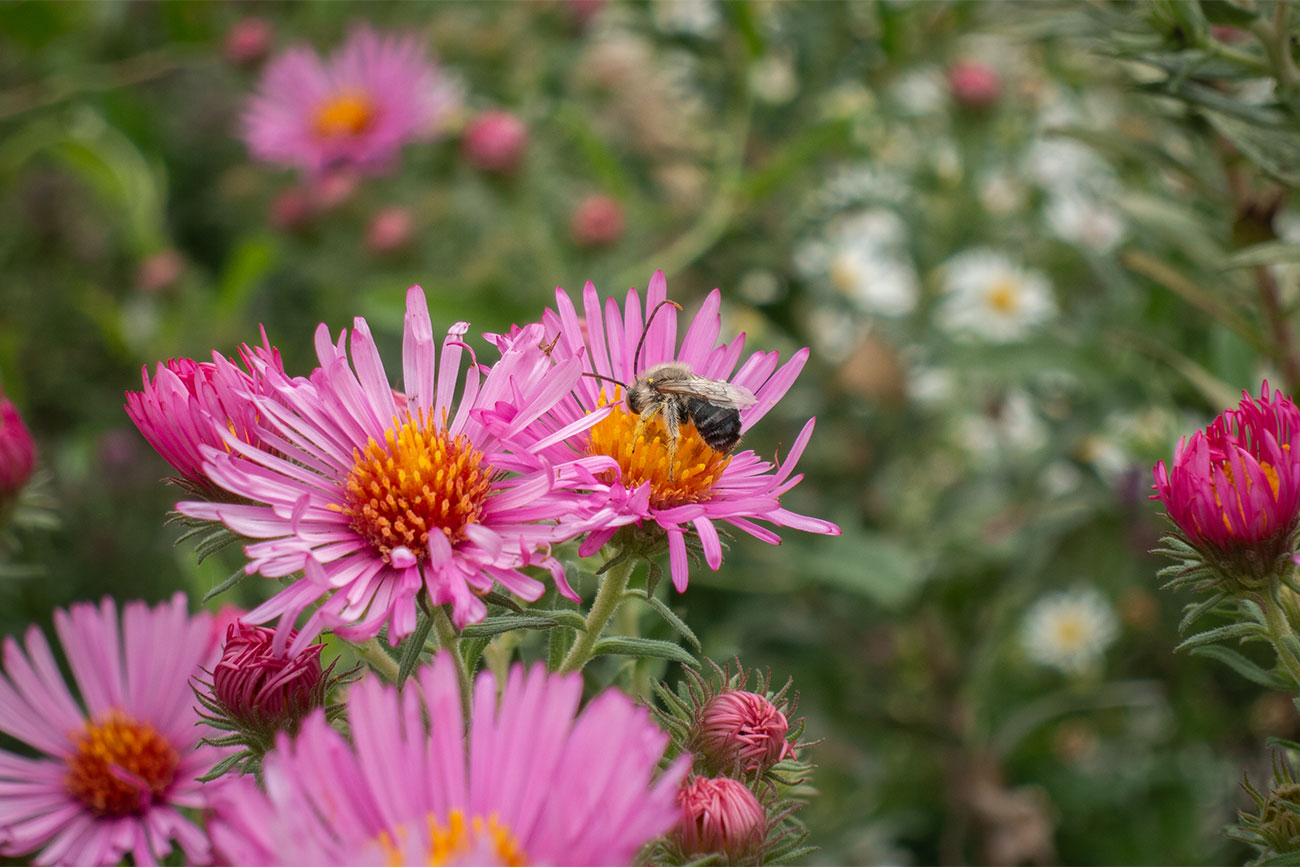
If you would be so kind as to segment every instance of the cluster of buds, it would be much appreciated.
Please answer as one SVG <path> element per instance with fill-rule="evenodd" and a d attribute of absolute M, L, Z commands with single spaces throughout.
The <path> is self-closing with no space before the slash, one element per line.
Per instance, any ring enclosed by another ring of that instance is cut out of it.
<path fill-rule="evenodd" d="M 1297 532 L 1300 527 L 1300 407 L 1264 382 L 1259 399 L 1245 393 L 1238 407 L 1221 413 L 1207 428 L 1179 441 L 1171 468 L 1161 461 L 1154 468 L 1156 498 L 1162 501 L 1177 533 L 1167 537 L 1164 552 L 1181 562 L 1164 573 L 1173 577 L 1168 586 L 1188 586 L 1198 590 L 1214 590 L 1239 597 L 1251 596 L 1292 579 Z"/>
<path fill-rule="evenodd" d="M 1254 802 L 1257 810 L 1253 813 L 1238 811 L 1238 825 L 1228 830 L 1228 836 L 1242 841 L 1257 849 L 1257 864 L 1279 856 L 1300 852 L 1300 785 L 1288 761 L 1275 753 L 1273 760 L 1273 776 L 1266 794 L 1260 792 L 1247 779 L 1243 779 L 1242 787 Z"/>
<path fill-rule="evenodd" d="M 773 692 L 770 675 L 755 675 L 739 667 L 735 674 L 710 662 L 713 678 L 688 670 L 676 693 L 659 684 L 655 690 L 668 710 L 656 710 L 659 720 L 672 735 L 675 751 L 691 754 L 694 769 L 677 796 L 682 818 L 663 859 L 689 861 L 711 854 L 730 864 L 762 863 L 789 854 L 804 837 L 803 828 L 792 816 L 801 804 L 781 795 L 805 780 L 810 767 L 795 758 L 804 720 L 789 721 L 797 705 L 797 695 L 791 695 L 792 680 Z M 752 676 L 756 680 L 753 689 L 748 688 Z"/>
<path fill-rule="evenodd" d="M 214 746 L 240 748 L 210 773 L 211 779 L 236 768 L 243 773 L 258 772 L 261 758 L 273 746 L 276 734 L 281 731 L 295 734 L 304 718 L 316 708 L 326 708 L 327 716 L 333 716 L 342 709 L 325 707 L 328 694 L 339 684 L 352 678 L 357 669 L 334 676 L 334 662 L 323 668 L 321 658 L 324 644 L 309 645 L 296 655 L 286 651 L 296 632 L 291 629 L 284 648 L 277 648 L 273 629 L 248 625 L 237 620 L 227 626 L 221 658 L 211 672 L 211 683 L 200 683 L 196 691 L 205 723 L 227 734 L 207 741 Z"/>

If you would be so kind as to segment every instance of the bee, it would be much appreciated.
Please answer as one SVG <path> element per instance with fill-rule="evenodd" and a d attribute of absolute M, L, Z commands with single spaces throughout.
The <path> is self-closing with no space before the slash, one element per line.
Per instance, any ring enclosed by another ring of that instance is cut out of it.
<path fill-rule="evenodd" d="M 729 454 L 741 439 L 740 411 L 756 404 L 757 399 L 750 389 L 698 375 L 685 362 L 666 362 L 651 367 L 640 374 L 631 386 L 610 379 L 625 388 L 627 408 L 639 417 L 633 442 L 640 439 L 646 423 L 657 415 L 661 417 L 668 436 L 669 467 L 673 466 L 682 425 L 689 421 L 693 423 L 700 437 L 708 447 L 722 454 Z M 663 301 L 651 313 L 643 330 L 634 359 L 634 368 L 639 368 L 642 351 L 651 322 L 664 305 L 680 306 L 671 301 Z M 599 379 L 610 378 L 591 373 L 586 375 Z"/>

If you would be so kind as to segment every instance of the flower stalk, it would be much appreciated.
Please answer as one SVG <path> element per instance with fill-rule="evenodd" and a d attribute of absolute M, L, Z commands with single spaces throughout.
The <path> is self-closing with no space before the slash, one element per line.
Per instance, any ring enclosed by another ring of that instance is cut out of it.
<path fill-rule="evenodd" d="M 627 557 L 617 562 L 606 572 L 586 619 L 586 630 L 580 634 L 560 665 L 559 673 L 579 672 L 592 657 L 592 651 L 603 630 L 625 599 L 625 593 L 636 559 Z M 610 562 L 616 554 L 605 561 Z"/>
<path fill-rule="evenodd" d="M 1293 648 L 1295 633 L 1282 606 L 1276 598 L 1260 599 L 1260 606 L 1264 613 L 1268 637 L 1280 663 L 1294 682 L 1300 687 L 1300 659 Z"/>
<path fill-rule="evenodd" d="M 385 651 L 376 638 L 372 638 L 364 642 L 354 644 L 358 656 L 362 659 L 383 678 L 390 683 L 397 683 L 399 668 L 398 663 Z"/>

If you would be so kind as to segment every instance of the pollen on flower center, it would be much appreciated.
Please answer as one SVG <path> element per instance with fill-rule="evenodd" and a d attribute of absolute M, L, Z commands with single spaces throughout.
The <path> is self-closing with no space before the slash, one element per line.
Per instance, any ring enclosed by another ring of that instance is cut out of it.
<path fill-rule="evenodd" d="M 641 425 L 642 418 L 625 407 L 616 388 L 614 400 L 617 404 L 609 415 L 590 429 L 588 454 L 612 457 L 619 465 L 623 485 L 632 490 L 648 481 L 651 485 L 650 502 L 656 508 L 663 509 L 707 500 L 730 461 L 730 456 L 714 451 L 702 439 L 691 422 L 681 426 L 675 455 L 670 457 L 667 431 L 658 414 Z M 607 403 L 602 390 L 600 405 Z"/>
<path fill-rule="evenodd" d="M 430 532 L 442 531 L 453 545 L 464 538 L 466 526 L 479 522 L 492 487 L 494 471 L 464 435 L 450 436 L 444 424 L 434 424 L 432 411 L 424 411 L 402 423 L 395 418 L 382 444 L 371 439 L 364 451 L 354 450 L 354 464 L 346 483 L 347 507 L 335 507 L 351 518 L 350 527 L 372 544 L 385 561 L 390 563 L 393 550 L 402 546 L 418 559 L 426 558 Z"/>
<path fill-rule="evenodd" d="M 1272 499 L 1276 500 L 1279 490 L 1279 481 L 1276 469 L 1270 464 L 1264 461 L 1259 461 L 1259 467 L 1269 485 Z M 1220 465 L 1229 488 L 1235 487 L 1236 484 L 1230 462 L 1224 460 Z M 1212 480 L 1211 487 L 1215 488 L 1214 492 L 1216 504 L 1223 510 L 1224 504 L 1215 484 Z M 1229 535 L 1234 533 L 1231 521 L 1225 512 L 1222 518 Z M 1252 485 L 1252 478 L 1247 473 L 1245 481 L 1247 489 Z M 1267 523 L 1267 513 L 1260 517 L 1266 526 Z M 1259 529 L 1268 529 L 1265 525 Z"/>
<path fill-rule="evenodd" d="M 526 867 L 528 861 L 513 833 L 493 814 L 485 820 L 481 815 L 468 820 L 460 809 L 452 809 L 445 826 L 432 814 L 427 819 L 427 844 L 423 863 L 429 867 L 449 867 L 453 865 L 491 865 L 495 867 Z M 405 840 L 394 841 L 387 832 L 381 832 L 378 842 L 386 864 L 398 867 L 406 862 Z M 399 829 L 399 839 L 405 829 Z"/>
<path fill-rule="evenodd" d="M 322 138 L 341 138 L 359 135 L 370 127 L 375 118 L 375 108 L 371 100 L 365 93 L 357 91 L 345 91 L 332 96 L 320 105 L 315 114 L 314 121 L 315 133 Z"/>
<path fill-rule="evenodd" d="M 990 307 L 1000 313 L 1011 313 L 1019 307 L 1019 285 L 1013 281 L 1004 279 L 996 282 L 989 288 L 986 294 L 986 299 Z"/>
<path fill-rule="evenodd" d="M 152 800 L 162 797 L 172 782 L 180 757 L 169 741 L 148 723 L 137 721 L 118 711 L 111 711 L 97 721 L 87 722 L 85 729 L 73 737 L 77 751 L 67 759 L 66 787 L 70 793 L 92 811 L 103 816 L 120 816 L 134 813 L 148 806 Z"/>

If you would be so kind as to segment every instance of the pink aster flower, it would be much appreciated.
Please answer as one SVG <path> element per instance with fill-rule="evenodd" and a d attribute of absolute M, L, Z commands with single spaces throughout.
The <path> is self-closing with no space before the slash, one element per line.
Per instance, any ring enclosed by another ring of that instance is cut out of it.
<path fill-rule="evenodd" d="M 403 144 L 434 135 L 458 100 L 457 93 L 427 56 L 416 37 L 382 36 L 364 26 L 354 30 L 346 42 L 327 63 L 308 47 L 292 48 L 270 63 L 243 119 L 243 135 L 254 158 L 302 168 L 315 177 L 343 167 L 378 174 L 391 168 Z"/>
<path fill-rule="evenodd" d="M 32 475 L 36 458 L 35 442 L 21 415 L 13 403 L 0 392 L 0 503 L 17 496 Z"/>
<path fill-rule="evenodd" d="M 669 741 L 647 712 L 616 690 L 605 690 L 579 712 L 582 677 L 547 674 L 541 666 L 513 668 L 498 703 L 496 679 L 487 671 L 479 675 L 474 691 L 471 721 L 466 735 L 454 664 L 445 653 L 417 673 L 414 685 L 401 692 L 370 677 L 354 686 L 348 705 L 352 745 L 329 726 L 320 711 L 306 720 L 296 740 L 283 736 L 264 760 L 265 794 L 245 776 L 222 793 L 211 828 L 215 848 L 232 864 L 315 864 L 398 863 L 582 865 L 628 864 L 644 844 L 670 830 L 679 818 L 675 800 L 688 760 L 682 756 L 656 778 L 656 767 Z"/>
<path fill-rule="evenodd" d="M 225 449 L 225 436 L 230 433 L 257 448 L 263 447 L 257 435 L 257 413 L 250 396 L 262 388 L 251 375 L 215 351 L 212 362 L 198 362 L 188 358 L 174 359 L 157 365 L 153 381 L 149 378 L 147 365 L 142 371 L 143 389 L 139 392 L 127 392 L 125 408 L 128 415 L 149 443 L 180 475 L 179 482 L 197 494 L 221 496 L 205 473 L 201 449 L 205 446 Z M 239 352 L 249 370 L 255 368 L 254 359 L 282 370 L 279 352 L 271 348 L 263 330 L 263 345 L 254 349 L 244 345 Z"/>
<path fill-rule="evenodd" d="M 68 690 L 44 635 L 34 625 L 25 633 L 25 653 L 11 636 L 4 641 L 4 675 L 0 675 L 0 730 L 43 754 L 35 759 L 0 751 L 0 852 L 11 857 L 40 851 L 35 863 L 115 864 L 129 851 L 137 864 L 153 864 L 168 854 L 176 840 L 190 863 L 206 863 L 210 857 L 208 838 L 180 809 L 203 809 L 216 787 L 195 782 L 220 758 L 220 752 L 201 744 L 190 680 L 211 657 L 208 615 L 187 616 L 184 595 L 178 593 L 170 602 L 151 608 L 140 602 L 126 603 L 120 628 L 115 603 L 106 597 L 98 608 L 83 603 L 55 612 L 54 622 L 80 695 L 78 700 Z"/>
<path fill-rule="evenodd" d="M 687 532 L 698 534 L 707 565 L 716 572 L 723 558 L 717 523 L 721 522 L 775 545 L 781 538 L 755 521 L 837 536 L 840 528 L 830 522 L 794 513 L 781 506 L 780 497 L 803 478 L 793 472 L 811 436 L 815 419 L 808 420 L 785 458 L 777 463 L 763 461 L 751 450 L 723 454 L 707 446 L 692 424 L 683 424 L 675 451 L 670 449 L 662 423 L 656 419 L 645 426 L 643 442 L 637 439 L 641 418 L 629 410 L 619 387 L 585 376 L 555 409 L 554 424 L 568 424 L 607 405 L 610 410 L 596 425 L 554 446 L 548 457 L 558 463 L 568 451 L 614 459 L 619 471 L 603 476 L 607 502 L 586 524 L 591 530 L 580 549 L 583 557 L 595 552 L 621 527 L 633 523 L 659 527 L 667 536 L 672 581 L 679 592 L 688 586 Z M 776 352 L 755 352 L 737 367 L 744 350 L 744 334 L 725 344 L 718 344 L 720 292 L 713 290 L 679 342 L 675 308 L 662 307 L 647 332 L 641 360 L 634 359 L 645 319 L 666 297 L 666 280 L 660 271 L 650 280 L 644 308 L 635 289 L 629 290 L 623 310 L 612 297 L 602 304 L 591 282 L 583 292 L 585 322 L 580 320 L 566 291 L 556 288 L 557 313 L 548 309 L 543 318 L 546 339 L 557 341 L 550 355 L 557 359 L 580 357 L 584 370 L 630 385 L 650 367 L 672 361 L 684 363 L 697 375 L 747 389 L 757 400 L 739 413 L 742 434 L 762 419 L 790 388 L 810 354 L 804 347 L 782 366 Z"/>
<path fill-rule="evenodd" d="M 1264 382 L 1259 399 L 1244 393 L 1238 408 L 1225 411 L 1205 429 L 1179 441 L 1171 469 L 1161 461 L 1154 467 L 1156 499 L 1163 501 L 1168 514 L 1193 546 L 1217 559 L 1231 560 L 1233 571 L 1262 572 L 1240 578 L 1261 578 L 1272 571 L 1275 559 L 1289 553 L 1300 512 L 1300 407 Z"/>
<path fill-rule="evenodd" d="M 328 595 L 293 642 L 295 655 L 326 626 L 349 640 L 369 640 L 386 623 L 394 646 L 415 629 L 417 594 L 424 588 L 435 606 L 450 602 L 457 627 L 484 618 L 487 607 L 479 596 L 497 582 L 529 602 L 540 597 L 544 585 L 519 570 L 529 564 L 549 569 L 561 593 L 578 599 L 548 547 L 581 531 L 573 524 L 557 525 L 554 520 L 586 509 L 585 497 L 558 485 L 573 474 L 608 468 L 608 458 L 583 459 L 552 467 L 536 456 L 551 443 L 529 438 L 535 420 L 571 391 L 581 374 L 576 359 L 554 366 L 540 347 L 539 333 L 510 350 L 484 375 L 477 364 L 468 367 L 458 405 L 454 401 L 468 323 L 455 324 L 438 353 L 423 291 L 417 285 L 408 291 L 402 361 L 404 392 L 393 391 L 365 319 L 356 318 L 350 340 L 345 330 L 334 344 L 324 323 L 316 331 L 319 364 L 306 387 L 258 358 L 256 373 L 267 394 L 253 397 L 259 417 L 257 436 L 274 450 L 259 449 L 231 434 L 221 448 L 204 447 L 204 472 L 224 489 L 252 503 L 181 502 L 176 508 L 190 517 L 221 521 L 238 534 L 261 541 L 246 546 L 247 571 L 277 579 L 305 569 L 303 577 L 242 618 L 254 625 L 281 616 L 276 652 L 283 648 L 286 630 L 306 607 Z M 565 437 L 597 420 L 592 416 L 555 435 Z"/>

